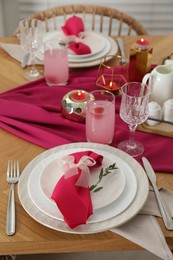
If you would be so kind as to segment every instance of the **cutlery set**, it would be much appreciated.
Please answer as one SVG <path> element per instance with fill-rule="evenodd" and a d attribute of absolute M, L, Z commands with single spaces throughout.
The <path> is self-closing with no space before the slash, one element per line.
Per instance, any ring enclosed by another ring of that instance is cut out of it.
<path fill-rule="evenodd" d="M 15 184 L 19 181 L 20 173 L 19 166 L 19 162 L 16 160 L 13 161 L 11 160 L 8 161 L 7 170 L 7 181 L 10 185 L 10 188 L 8 202 L 7 210 L 6 223 L 6 234 L 10 236 L 14 234 L 15 234 L 16 229 L 15 224 L 16 226 L 15 213 L 15 199 L 14 188 Z M 164 222 L 165 226 L 168 230 L 173 230 L 173 220 L 165 202 L 161 196 L 158 189 L 156 175 L 149 161 L 144 157 L 142 157 L 142 161 L 144 166 L 145 171 L 152 186 L 154 190 L 159 209 Z"/>

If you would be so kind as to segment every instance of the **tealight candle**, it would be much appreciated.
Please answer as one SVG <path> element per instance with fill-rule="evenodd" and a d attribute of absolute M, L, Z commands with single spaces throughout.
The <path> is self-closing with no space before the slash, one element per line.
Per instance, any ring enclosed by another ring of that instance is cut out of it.
<path fill-rule="evenodd" d="M 78 102 L 83 102 L 87 100 L 87 94 L 83 91 L 79 90 L 75 90 L 77 91 L 72 92 L 70 96 L 71 100 Z"/>
<path fill-rule="evenodd" d="M 152 52 L 153 50 L 151 46 L 150 48 L 150 44 L 149 41 L 144 39 L 145 38 L 140 38 L 142 39 L 139 39 L 132 45 L 130 49 L 129 68 L 129 80 L 132 81 L 142 81 L 142 79 L 146 73 L 150 72 L 151 68 L 152 60 Z"/>
<path fill-rule="evenodd" d="M 104 86 L 105 89 L 113 92 L 119 92 L 120 88 L 116 83 L 116 82 L 111 81 L 110 83 L 106 83 Z"/>
<path fill-rule="evenodd" d="M 149 41 L 148 41 L 143 38 L 141 38 L 141 39 L 136 41 L 136 47 L 141 50 L 145 50 L 149 48 Z"/>

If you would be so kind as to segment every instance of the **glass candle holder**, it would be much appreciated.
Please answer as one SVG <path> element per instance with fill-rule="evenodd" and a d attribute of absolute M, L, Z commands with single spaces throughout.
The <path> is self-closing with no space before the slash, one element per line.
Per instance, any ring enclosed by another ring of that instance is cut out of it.
<path fill-rule="evenodd" d="M 96 82 L 96 85 L 99 89 L 102 88 L 111 92 L 112 92 L 117 95 L 120 91 L 120 89 L 128 80 L 128 63 L 127 59 L 119 55 L 108 55 L 103 58 L 99 66 L 98 71 Z"/>
<path fill-rule="evenodd" d="M 92 94 L 87 92 L 83 90 L 74 90 L 70 92 L 69 92 L 63 97 L 61 105 L 61 108 L 63 116 L 72 121 L 83 122 L 85 122 L 86 112 L 87 99 L 91 100 L 94 98 Z"/>
<path fill-rule="evenodd" d="M 141 81 L 145 74 L 151 70 L 152 60 L 152 56 L 153 48 L 151 47 L 149 42 L 143 38 L 140 38 L 142 39 L 136 41 L 130 48 L 129 67 L 129 80 L 132 81 Z"/>

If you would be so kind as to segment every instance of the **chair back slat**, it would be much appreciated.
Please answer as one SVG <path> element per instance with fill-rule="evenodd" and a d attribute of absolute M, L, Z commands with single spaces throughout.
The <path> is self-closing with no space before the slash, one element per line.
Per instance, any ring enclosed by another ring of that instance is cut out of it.
<path fill-rule="evenodd" d="M 114 8 L 104 6 L 86 5 L 66 5 L 62 6 L 58 6 L 52 7 L 40 12 L 36 13 L 28 18 L 35 18 L 44 21 L 45 25 L 45 32 L 52 30 L 52 28 L 55 30 L 59 30 L 62 25 L 67 19 L 69 17 L 73 15 L 79 15 L 83 20 L 86 28 L 90 28 L 94 31 L 98 31 L 111 36 L 111 35 L 116 36 L 136 34 L 139 35 L 146 35 L 148 34 L 144 27 L 134 18 L 126 13 Z M 18 26 L 13 35 L 16 36 L 19 32 L 19 28 Z"/>

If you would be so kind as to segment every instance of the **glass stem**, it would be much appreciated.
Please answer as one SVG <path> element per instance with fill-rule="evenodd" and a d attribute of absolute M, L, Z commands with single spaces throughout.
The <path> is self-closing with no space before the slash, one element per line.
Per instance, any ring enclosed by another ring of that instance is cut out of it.
<path fill-rule="evenodd" d="M 129 141 L 128 142 L 128 146 L 132 148 L 136 146 L 134 137 L 135 133 L 135 132 L 137 125 L 129 125 L 130 135 Z"/>
<path fill-rule="evenodd" d="M 31 50 L 31 74 L 34 76 L 37 72 L 35 65 L 35 51 L 33 50 Z"/>

